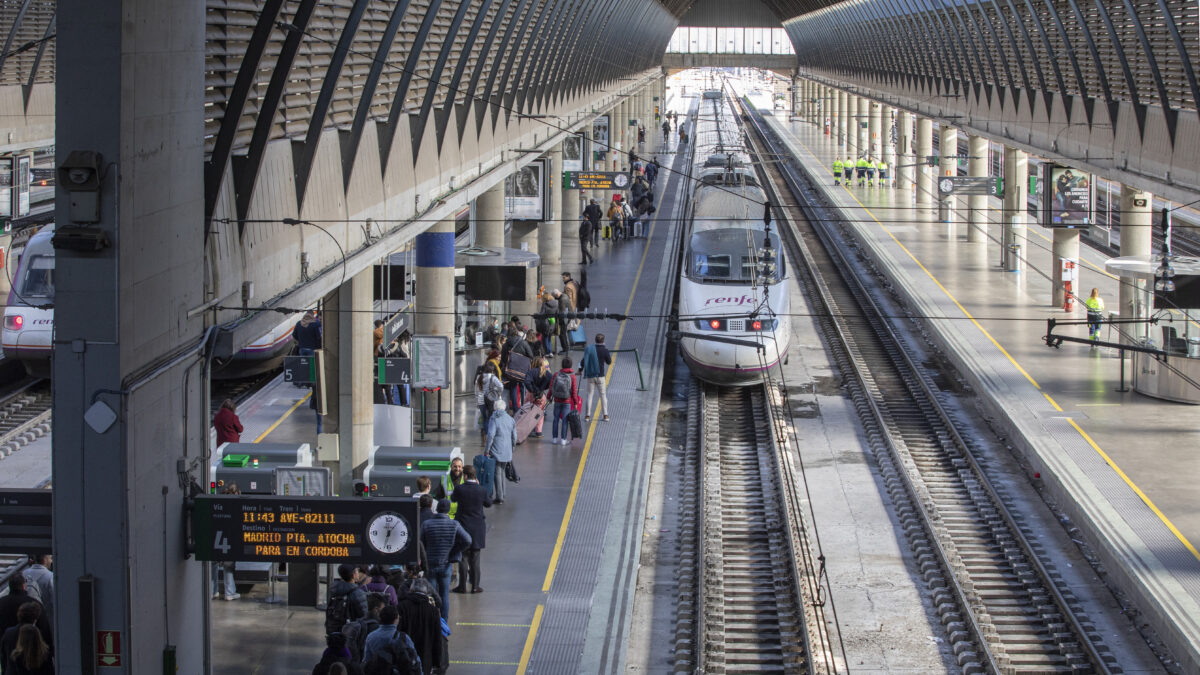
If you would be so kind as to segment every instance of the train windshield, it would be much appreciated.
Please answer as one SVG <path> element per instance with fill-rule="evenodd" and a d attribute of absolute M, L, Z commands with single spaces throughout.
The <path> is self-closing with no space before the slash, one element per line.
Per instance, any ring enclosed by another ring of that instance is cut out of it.
<path fill-rule="evenodd" d="M 54 296 L 54 255 L 33 255 L 23 262 L 18 293 L 22 297 L 26 299 L 52 300 Z"/>
<path fill-rule="evenodd" d="M 755 282 L 773 283 L 779 280 L 784 263 L 779 237 L 773 232 L 770 236 L 773 248 L 777 257 L 774 270 L 769 276 L 759 272 L 760 261 L 757 249 L 763 245 L 763 231 L 730 228 L 699 232 L 691 236 L 688 253 L 688 277 L 700 283 L 722 283 L 740 285 L 748 285 Z"/>

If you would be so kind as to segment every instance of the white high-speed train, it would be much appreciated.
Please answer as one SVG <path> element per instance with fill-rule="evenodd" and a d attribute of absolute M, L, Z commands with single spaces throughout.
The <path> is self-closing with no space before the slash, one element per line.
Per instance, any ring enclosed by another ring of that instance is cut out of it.
<path fill-rule="evenodd" d="M 767 196 L 759 184 L 735 108 L 723 96 L 706 94 L 702 99 L 693 137 L 696 143 L 692 174 L 696 181 L 687 214 L 690 229 L 680 284 L 678 311 L 680 319 L 681 353 L 695 376 L 715 384 L 740 386 L 761 382 L 766 372 L 785 357 L 790 343 L 790 303 L 784 254 L 778 234 L 766 227 L 763 217 Z M 738 344 L 687 336 L 691 333 L 755 344 Z"/>
<path fill-rule="evenodd" d="M 51 242 L 54 227 L 51 223 L 30 238 L 15 269 L 0 335 L 5 358 L 19 360 L 31 376 L 49 377 L 52 354 L 55 252 Z M 217 379 L 233 379 L 258 374 L 277 367 L 292 348 L 291 332 L 300 315 L 291 317 L 225 361 L 213 365 L 213 377 Z"/>

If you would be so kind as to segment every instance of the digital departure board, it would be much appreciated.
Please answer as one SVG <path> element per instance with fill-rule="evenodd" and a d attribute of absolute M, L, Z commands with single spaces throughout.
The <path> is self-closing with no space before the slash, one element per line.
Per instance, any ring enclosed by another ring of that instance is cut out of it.
<path fill-rule="evenodd" d="M 194 499 L 191 515 L 193 546 L 196 559 L 204 561 L 351 563 L 379 563 L 401 565 L 418 560 L 418 503 L 412 499 L 369 499 L 326 497 L 284 497 L 245 495 L 202 495 Z"/>
<path fill-rule="evenodd" d="M 588 172 L 563 172 L 563 189 L 619 190 L 624 190 L 629 188 L 632 182 L 629 174 L 624 172 L 612 172 L 592 171 Z"/>

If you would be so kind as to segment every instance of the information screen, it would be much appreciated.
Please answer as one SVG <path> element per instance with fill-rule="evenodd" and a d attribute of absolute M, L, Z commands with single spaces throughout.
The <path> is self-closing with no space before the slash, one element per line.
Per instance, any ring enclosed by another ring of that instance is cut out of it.
<path fill-rule="evenodd" d="M 400 565 L 418 560 L 418 503 L 412 499 L 370 499 L 323 497 L 284 497 L 243 495 L 201 495 L 194 500 L 191 517 L 194 552 L 199 561 L 349 563 L 382 563 Z"/>

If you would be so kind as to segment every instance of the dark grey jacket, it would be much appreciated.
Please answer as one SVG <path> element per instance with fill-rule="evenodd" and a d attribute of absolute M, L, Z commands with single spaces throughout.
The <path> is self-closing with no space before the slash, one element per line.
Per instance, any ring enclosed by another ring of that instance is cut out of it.
<path fill-rule="evenodd" d="M 428 561 L 431 569 L 437 569 L 460 557 L 462 551 L 468 548 L 472 542 L 471 537 L 462 526 L 444 514 L 437 514 L 424 521 L 421 527 L 421 540 L 425 548 Z"/>

